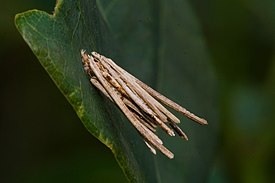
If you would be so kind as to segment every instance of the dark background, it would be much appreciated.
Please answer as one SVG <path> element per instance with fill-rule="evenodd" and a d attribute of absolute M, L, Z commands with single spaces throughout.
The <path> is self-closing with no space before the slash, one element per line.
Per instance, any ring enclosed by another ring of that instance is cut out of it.
<path fill-rule="evenodd" d="M 52 13 L 56 1 L 29 0 L 21 1 L 11 0 L 1 2 L 0 31 L 1 44 L 0 85 L 1 106 L 0 111 L 0 154 L 1 182 L 120 182 L 126 180 L 109 149 L 88 133 L 65 98 L 51 80 L 14 26 L 14 14 L 35 8 Z M 270 182 L 275 179 L 275 38 L 275 0 L 269 0 L 236 0 L 226 1 L 210 0 L 202 1 L 196 0 L 190 2 L 201 24 L 204 36 L 219 83 L 220 119 L 220 143 L 215 164 L 215 169 L 208 182 Z"/>

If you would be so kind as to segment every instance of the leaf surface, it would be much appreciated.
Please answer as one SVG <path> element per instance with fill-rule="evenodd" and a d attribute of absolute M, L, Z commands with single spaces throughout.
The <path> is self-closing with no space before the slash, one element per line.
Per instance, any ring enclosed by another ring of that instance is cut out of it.
<path fill-rule="evenodd" d="M 189 5 L 186 1 L 143 1 L 133 2 L 124 0 L 118 1 L 105 1 L 75 0 L 64 0 L 58 2 L 53 16 L 41 11 L 33 10 L 16 15 L 16 25 L 25 40 L 58 87 L 71 104 L 88 131 L 111 149 L 128 179 L 133 182 L 195 182 L 201 182 L 206 179 L 214 158 L 217 116 L 215 98 L 215 79 L 212 73 L 208 57 L 197 21 L 193 14 Z M 91 51 L 97 51 L 112 59 L 131 73 L 169 97 L 198 114 L 208 119 L 210 126 L 201 126 L 179 116 L 182 122 L 181 126 L 189 136 L 190 140 L 186 143 L 179 138 L 169 137 L 160 131 L 158 132 L 167 147 L 174 152 L 175 158 L 170 160 L 159 153 L 155 156 L 149 152 L 142 139 L 114 104 L 110 102 L 104 97 L 90 84 L 81 64 L 80 52 L 81 48 Z"/>

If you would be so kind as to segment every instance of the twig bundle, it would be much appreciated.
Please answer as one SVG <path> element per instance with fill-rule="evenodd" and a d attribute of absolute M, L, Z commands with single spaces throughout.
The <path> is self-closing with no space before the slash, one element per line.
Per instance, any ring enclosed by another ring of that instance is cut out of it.
<path fill-rule="evenodd" d="M 83 50 L 81 50 L 82 61 L 85 71 L 88 75 L 91 83 L 113 102 L 117 105 L 144 139 L 146 145 L 148 146 L 152 153 L 156 154 L 156 149 L 160 150 L 166 156 L 171 159 L 174 157 L 173 153 L 168 150 L 163 144 L 162 140 L 154 133 L 158 126 L 171 136 L 175 136 L 174 130 L 180 137 L 188 141 L 188 138 L 184 132 L 176 125 L 181 121 L 161 104 L 162 103 L 176 110 L 192 120 L 201 124 L 207 124 L 207 120 L 198 117 L 184 108 L 154 90 L 117 65 L 110 59 L 103 56 L 95 52 L 89 55 Z"/>

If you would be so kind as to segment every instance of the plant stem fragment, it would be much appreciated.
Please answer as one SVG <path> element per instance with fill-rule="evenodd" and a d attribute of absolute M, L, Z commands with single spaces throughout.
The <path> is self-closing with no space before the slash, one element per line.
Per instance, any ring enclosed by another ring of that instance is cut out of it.
<path fill-rule="evenodd" d="M 162 105 L 163 103 L 181 113 L 190 119 L 201 124 L 207 124 L 206 120 L 199 117 L 190 112 L 178 104 L 167 98 L 136 78 L 120 67 L 110 59 L 95 52 L 89 55 L 83 50 L 81 50 L 82 63 L 85 71 L 89 77 L 91 83 L 120 108 L 120 109 L 129 120 L 143 138 L 145 143 L 153 154 L 156 154 L 156 148 L 170 159 L 174 158 L 174 154 L 167 149 L 163 144 L 162 140 L 154 133 L 158 126 L 170 136 L 175 136 L 174 130 L 180 137 L 186 140 L 189 140 L 185 133 L 181 130 L 177 124 L 181 121 Z"/>

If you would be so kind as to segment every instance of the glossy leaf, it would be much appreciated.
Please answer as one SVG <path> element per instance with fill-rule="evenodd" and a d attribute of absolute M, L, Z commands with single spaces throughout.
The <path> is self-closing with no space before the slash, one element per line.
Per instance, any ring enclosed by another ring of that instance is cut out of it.
<path fill-rule="evenodd" d="M 125 1 L 100 1 L 76 0 L 60 0 L 55 9 L 54 15 L 50 15 L 42 11 L 34 10 L 16 15 L 16 25 L 21 34 L 50 76 L 74 108 L 87 130 L 112 150 L 118 162 L 129 180 L 133 182 L 201 182 L 206 180 L 214 157 L 217 127 L 216 126 L 217 121 L 215 83 L 208 57 L 198 24 L 187 1 L 148 1 L 142 0 L 137 2 Z M 160 131 L 158 133 L 168 148 L 174 152 L 175 158 L 170 160 L 159 153 L 155 156 L 151 154 L 137 133 L 127 120 L 116 107 L 92 87 L 82 67 L 80 53 L 81 48 L 91 51 L 97 51 L 112 59 L 127 70 L 167 96 L 200 115 L 208 119 L 209 126 L 201 126 L 181 116 L 182 126 L 191 139 L 187 143 L 179 138 L 169 137 Z"/>

